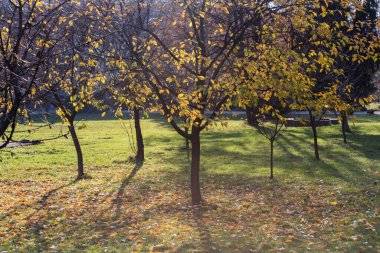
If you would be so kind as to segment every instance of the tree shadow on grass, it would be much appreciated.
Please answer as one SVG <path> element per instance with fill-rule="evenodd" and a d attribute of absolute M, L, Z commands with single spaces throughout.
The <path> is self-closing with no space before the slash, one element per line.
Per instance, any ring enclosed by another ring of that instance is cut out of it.
<path fill-rule="evenodd" d="M 356 157 L 349 154 L 352 152 L 352 144 L 348 145 L 345 150 L 331 150 L 330 146 L 331 142 L 320 146 L 321 159 L 317 161 L 313 159 L 313 147 L 310 143 L 310 151 L 306 153 L 297 155 L 298 159 L 298 163 L 291 163 L 282 167 L 286 170 L 290 170 L 297 173 L 302 173 L 308 177 L 315 179 L 322 177 L 328 180 L 333 179 L 338 179 L 354 186 L 362 187 L 371 175 L 367 172 L 363 171 L 363 168 Z M 305 142 L 305 140 L 296 135 L 292 135 L 288 136 L 284 136 L 278 146 L 282 149 L 282 155 L 277 156 L 276 160 L 279 161 L 288 159 L 287 155 L 292 155 L 292 153 L 298 154 L 298 152 L 293 152 L 293 150 L 304 150 L 304 146 L 301 141 Z M 359 153 L 368 158 L 370 158 L 368 150 L 361 149 Z M 326 137 L 327 138 L 333 138 L 330 136 Z M 284 145 L 285 142 L 287 146 Z M 342 143 L 341 145 L 346 145 Z"/>
<path fill-rule="evenodd" d="M 298 168 L 304 171 L 298 171 L 304 173 L 306 172 L 308 176 L 315 177 L 317 177 L 316 170 L 316 168 L 319 168 L 324 169 L 324 172 L 328 173 L 328 176 L 333 177 L 337 177 L 343 179 L 345 179 L 335 167 L 331 166 L 325 162 L 326 157 L 324 157 L 325 153 L 323 152 L 324 148 L 320 145 L 321 160 L 316 161 L 313 156 L 314 152 L 313 147 L 310 143 L 310 149 L 304 157 L 301 164 L 303 168 L 299 167 Z M 301 141 L 305 142 L 307 140 L 302 140 L 299 136 L 295 137 L 294 136 L 290 137 L 286 136 L 283 136 L 283 141 L 284 141 L 289 144 L 292 148 L 292 149 L 299 150 L 303 150 L 303 147 L 301 146 L 299 141 Z M 285 151 L 282 153 L 288 154 L 287 150 L 283 150 Z M 296 138 L 298 138 L 298 142 L 297 143 Z M 295 169 L 293 168 L 288 168 L 291 169 Z M 304 168 L 307 167 L 308 169 Z M 287 169 L 286 166 L 285 169 Z"/>
<path fill-rule="evenodd" d="M 25 238 L 34 243 L 26 249 L 31 252 L 43 252 L 56 249 L 61 250 L 60 248 L 53 248 L 58 244 L 65 241 L 69 242 L 70 248 L 75 248 L 77 251 L 84 250 L 94 244 L 99 244 L 99 240 L 105 245 L 108 241 L 112 239 L 114 233 L 124 231 L 130 227 L 130 219 L 129 214 L 122 213 L 122 206 L 124 193 L 133 178 L 142 166 L 142 164 L 138 164 L 133 169 L 129 175 L 123 180 L 117 192 L 105 193 L 101 189 L 94 191 L 90 191 L 83 189 L 74 189 L 73 193 L 74 197 L 70 196 L 67 200 L 62 196 L 58 197 L 54 196 L 57 192 L 76 183 L 76 180 L 70 183 L 51 190 L 44 194 L 36 203 L 30 207 L 36 210 L 25 218 L 27 222 L 24 231 L 17 231 L 16 241 L 25 242 Z M 125 239 L 126 244 L 131 240 Z M 113 199 L 112 195 L 116 196 Z M 111 206 L 107 203 L 111 203 Z"/>
<path fill-rule="evenodd" d="M 244 139 L 244 133 L 234 132 L 223 133 L 215 132 L 208 132 L 201 135 L 201 156 L 213 157 L 220 156 L 224 156 L 224 149 L 228 146 L 233 146 L 243 148 L 245 148 L 245 145 L 250 145 Z M 155 140 L 161 143 L 166 143 L 167 146 L 161 147 L 160 157 L 163 161 L 163 163 L 177 165 L 187 171 L 188 169 L 189 163 L 191 160 L 191 150 L 185 148 L 185 140 L 186 139 L 182 138 L 183 142 L 179 142 L 175 141 L 170 142 L 166 137 L 158 136 L 154 136 Z M 239 151 L 234 154 L 238 155 Z"/>
<path fill-rule="evenodd" d="M 193 218 L 196 224 L 196 227 L 199 234 L 201 246 L 204 251 L 206 252 L 210 252 L 214 253 L 219 252 L 223 252 L 217 248 L 219 248 L 213 241 L 210 230 L 209 230 L 206 222 L 204 218 L 204 212 L 206 211 L 201 209 L 203 208 L 195 208 L 193 211 Z"/>
<path fill-rule="evenodd" d="M 208 227 L 207 221 L 205 220 L 204 216 L 207 211 L 204 206 L 197 206 L 192 208 L 191 216 L 188 217 L 187 223 L 193 224 L 199 237 L 199 241 L 195 241 L 191 244 L 188 243 L 183 245 L 174 252 L 195 252 L 216 253 L 223 252 L 218 244 L 214 242 L 214 240 Z"/>
<path fill-rule="evenodd" d="M 76 179 L 71 182 L 65 185 L 60 186 L 45 193 L 38 202 L 41 206 L 41 209 L 45 207 L 49 198 L 54 194 L 60 190 L 75 184 L 76 183 L 81 180 Z"/>
<path fill-rule="evenodd" d="M 121 214 L 121 210 L 122 202 L 125 191 L 125 190 L 135 176 L 141 168 L 143 166 L 143 162 L 139 162 L 141 163 L 137 163 L 129 175 L 123 180 L 121 185 L 120 186 L 115 199 L 110 209 L 112 209 L 116 204 L 115 220 L 119 219 Z"/>
<path fill-rule="evenodd" d="M 365 135 L 355 134 L 350 136 L 349 141 L 349 145 L 359 152 L 367 158 L 369 159 L 376 160 L 380 159 L 380 134 L 378 135 Z"/>
<path fill-rule="evenodd" d="M 335 135 L 329 134 L 319 137 L 323 141 L 320 145 L 321 160 L 318 161 L 314 160 L 314 152 L 312 142 L 311 133 L 303 131 L 299 133 L 287 132 L 275 143 L 275 175 L 276 173 L 276 165 L 280 167 L 282 173 L 289 173 L 295 176 L 302 175 L 314 180 L 318 180 L 324 177 L 330 182 L 334 182 L 335 178 L 354 186 L 362 187 L 364 179 L 365 182 L 371 174 L 364 171 L 356 157 L 350 155 L 350 146 L 331 150 L 331 145 L 340 145 L 339 140 L 335 144 L 334 139 Z M 229 164 L 233 171 L 234 164 L 239 170 L 237 173 L 249 174 L 249 169 L 254 173 L 255 169 L 269 167 L 269 145 L 264 145 L 267 143 L 265 139 L 255 147 L 252 147 L 245 137 L 248 136 L 246 132 L 229 132 L 225 133 L 213 132 L 209 132 L 202 136 L 202 150 L 201 167 L 204 173 L 213 173 L 217 172 L 208 166 L 219 167 L 218 162 L 224 165 Z M 380 136 L 359 136 L 352 139 L 352 144 L 349 144 L 363 154 L 366 158 L 373 159 L 377 159 L 377 151 L 376 146 L 380 141 Z M 188 174 L 188 162 L 184 162 L 185 153 L 178 149 L 171 149 L 171 152 L 167 152 L 162 158 L 165 163 L 177 165 L 183 169 L 183 173 Z M 372 138 L 369 149 L 365 147 L 367 140 Z M 206 163 L 204 159 L 208 159 Z"/>
<path fill-rule="evenodd" d="M 43 219 L 41 220 L 31 221 L 28 225 L 30 229 L 32 234 L 34 235 L 35 247 L 40 252 L 47 249 L 48 247 L 48 239 L 43 237 L 43 231 L 46 225 L 47 221 Z M 46 215 L 47 219 L 54 218 L 54 216 L 50 214 L 49 209 L 47 206 L 47 203 L 50 197 L 59 191 L 65 188 L 69 187 L 73 185 L 79 181 L 77 178 L 69 183 L 56 188 L 51 190 L 47 192 L 38 200 L 36 204 L 40 205 L 39 206 L 36 210 L 25 219 L 28 220 L 32 220 L 30 219 L 41 211 L 45 211 L 45 209 L 47 213 Z"/>

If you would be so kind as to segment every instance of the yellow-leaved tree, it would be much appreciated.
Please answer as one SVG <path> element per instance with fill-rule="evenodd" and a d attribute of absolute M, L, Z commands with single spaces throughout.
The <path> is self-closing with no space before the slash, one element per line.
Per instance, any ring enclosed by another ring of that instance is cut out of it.
<path fill-rule="evenodd" d="M 95 106 L 101 103 L 99 99 L 102 94 L 102 86 L 106 83 L 106 78 L 101 68 L 98 55 L 102 54 L 102 46 L 103 42 L 99 16 L 101 16 L 93 1 L 71 2 L 68 8 L 69 11 L 60 16 L 59 21 L 59 28 L 52 38 L 60 38 L 56 42 L 57 44 L 53 50 L 49 50 L 50 55 L 47 63 L 48 67 L 45 73 L 45 84 L 40 86 L 41 100 L 49 103 L 55 108 L 57 114 L 67 126 L 75 147 L 77 155 L 77 179 L 81 179 L 85 176 L 82 150 L 80 145 L 75 126 L 75 117 L 86 105 L 91 106 Z"/>
<path fill-rule="evenodd" d="M 200 166 L 201 144 L 200 134 L 203 130 L 212 125 L 221 112 L 231 107 L 232 98 L 238 94 L 238 89 L 246 80 L 246 71 L 242 66 L 240 45 L 245 36 L 265 31 L 269 26 L 261 26 L 264 16 L 269 22 L 273 14 L 286 10 L 288 3 L 275 4 L 271 1 L 195 1 L 139 1 L 135 8 L 121 0 L 117 5 L 113 25 L 113 30 L 118 32 L 120 42 L 128 47 L 128 58 L 134 62 L 145 82 L 150 88 L 152 92 L 152 97 L 157 102 L 154 108 L 164 114 L 173 128 L 183 137 L 190 140 L 192 144 L 191 167 L 191 191 L 193 204 L 198 204 L 202 202 L 200 187 Z M 151 12 L 149 22 L 131 22 L 129 14 L 123 17 L 123 13 L 135 13 L 138 19 L 143 10 L 149 7 Z M 130 29 L 138 29 L 143 36 L 132 35 Z M 190 131 L 184 131 L 183 125 Z"/>

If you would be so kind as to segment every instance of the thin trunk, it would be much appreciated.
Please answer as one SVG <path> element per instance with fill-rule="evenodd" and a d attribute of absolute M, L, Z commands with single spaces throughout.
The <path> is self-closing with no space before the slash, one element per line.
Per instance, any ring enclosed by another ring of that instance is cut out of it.
<path fill-rule="evenodd" d="M 83 156 L 81 148 L 76 132 L 73 122 L 70 122 L 69 131 L 71 136 L 76 150 L 77 156 L 77 164 L 78 168 L 77 170 L 78 176 L 77 174 L 77 179 L 83 179 L 84 177 L 84 169 L 83 160 Z"/>
<path fill-rule="evenodd" d="M 198 127 L 193 126 L 192 129 L 192 139 L 191 137 L 192 145 L 192 150 L 191 171 L 191 185 L 192 203 L 195 205 L 201 204 L 202 200 L 200 186 L 200 131 Z"/>
<path fill-rule="evenodd" d="M 315 124 L 315 121 L 312 126 L 312 127 L 314 142 L 315 159 L 316 160 L 320 160 L 319 152 L 318 139 L 317 132 L 317 128 Z"/>
<path fill-rule="evenodd" d="M 351 132 L 351 130 L 348 122 L 348 118 L 345 112 L 342 112 L 342 130 L 345 132 Z"/>
<path fill-rule="evenodd" d="M 313 116 L 311 111 L 309 111 L 310 121 L 310 125 L 312 129 L 313 134 L 314 144 L 315 160 L 320 160 L 319 151 L 318 143 L 317 128 L 317 123 L 315 117 L 316 116 Z"/>
<path fill-rule="evenodd" d="M 271 154 L 270 152 L 270 179 L 273 179 L 274 178 L 273 173 L 273 161 L 274 151 L 273 147 L 274 141 L 272 138 L 270 141 Z"/>
<path fill-rule="evenodd" d="M 190 143 L 188 138 L 185 138 L 186 142 L 186 149 L 189 150 L 190 148 Z M 185 127 L 185 131 L 187 135 L 188 134 L 189 128 L 187 127 Z"/>
<path fill-rule="evenodd" d="M 139 109 L 136 107 L 135 106 L 133 110 L 134 114 L 134 119 L 136 135 L 137 149 L 136 159 L 136 163 L 142 163 L 144 160 L 144 146 L 142 133 L 141 129 L 140 120 Z"/>
<path fill-rule="evenodd" d="M 341 123 L 342 128 L 343 140 L 346 145 L 347 142 L 346 131 L 345 130 L 343 120 L 342 118 L 342 125 Z"/>

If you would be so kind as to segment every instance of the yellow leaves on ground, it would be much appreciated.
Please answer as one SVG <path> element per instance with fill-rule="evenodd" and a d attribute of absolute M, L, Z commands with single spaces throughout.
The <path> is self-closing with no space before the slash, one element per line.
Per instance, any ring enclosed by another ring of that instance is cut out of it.
<path fill-rule="evenodd" d="M 275 251 L 297 247 L 302 248 L 318 249 L 328 247 L 334 242 L 364 236 L 364 232 L 373 229 L 372 220 L 358 218 L 359 203 L 351 205 L 363 197 L 364 193 L 348 194 L 337 194 L 333 186 L 324 185 L 323 187 L 278 183 L 269 187 L 261 180 L 242 184 L 239 178 L 229 179 L 230 183 L 221 187 L 211 176 L 206 177 L 208 202 L 201 207 L 193 208 L 188 201 L 187 194 L 182 191 L 182 184 L 176 179 L 162 185 L 163 172 L 157 173 L 155 168 L 147 167 L 142 175 L 138 174 L 127 186 L 123 186 L 123 178 L 118 177 L 125 169 L 111 167 L 106 170 L 93 169 L 92 173 L 95 179 L 78 182 L 57 182 L 49 180 L 35 180 L 8 182 L 0 182 L 0 212 L 2 216 L 0 223 L 0 248 L 11 243 L 19 243 L 21 252 L 28 247 L 42 247 L 38 242 L 43 239 L 46 248 L 57 247 L 69 250 L 74 249 L 80 244 L 85 248 L 91 247 L 102 248 L 106 245 L 121 245 L 123 250 L 145 252 L 162 250 L 169 251 L 182 251 L 183 247 L 202 250 L 215 247 L 223 252 L 245 252 L 251 249 L 271 249 Z M 151 175 L 155 175 L 155 180 L 147 188 L 145 180 L 150 180 Z"/>

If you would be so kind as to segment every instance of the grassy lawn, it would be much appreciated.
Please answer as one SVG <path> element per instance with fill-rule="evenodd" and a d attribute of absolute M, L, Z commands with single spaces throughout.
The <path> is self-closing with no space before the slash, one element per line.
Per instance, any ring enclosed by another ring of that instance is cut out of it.
<path fill-rule="evenodd" d="M 17 252 L 276 252 L 380 252 L 380 240 L 380 116 L 368 116 L 356 117 L 353 133 L 348 135 L 349 144 L 343 145 L 339 126 L 319 128 L 321 161 L 314 162 L 311 132 L 310 128 L 289 128 L 275 145 L 275 180 L 269 180 L 269 142 L 255 130 L 246 125 L 243 120 L 231 120 L 227 128 L 215 127 L 202 134 L 202 189 L 206 204 L 199 208 L 192 208 L 189 187 L 189 160 L 183 139 L 163 120 L 151 118 L 142 121 L 146 152 L 146 160 L 141 168 L 135 167 L 129 158 L 132 154 L 127 134 L 118 121 L 87 116 L 86 120 L 78 124 L 87 126 L 78 131 L 83 150 L 86 171 L 91 178 L 76 182 L 76 154 L 70 139 L 63 138 L 33 146 L 13 149 L 14 157 L 6 152 L 0 152 L 2 159 L 0 163 L 0 251 Z M 61 127 L 56 125 L 24 136 L 29 139 L 56 137 Z"/>

